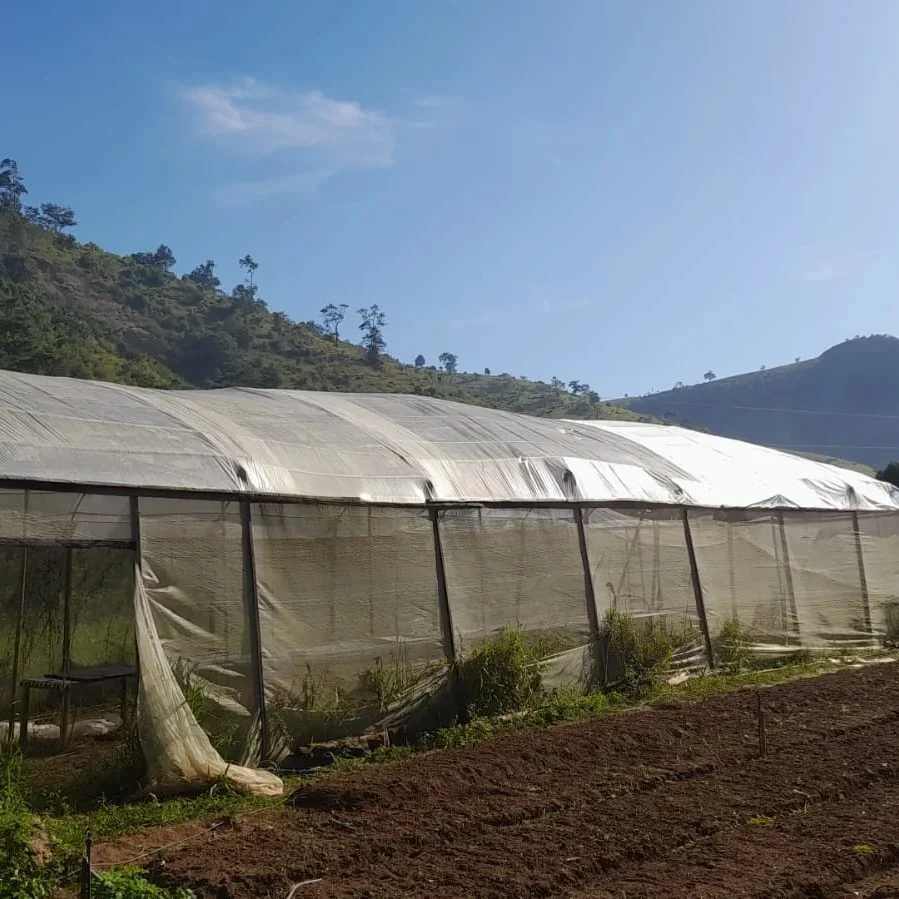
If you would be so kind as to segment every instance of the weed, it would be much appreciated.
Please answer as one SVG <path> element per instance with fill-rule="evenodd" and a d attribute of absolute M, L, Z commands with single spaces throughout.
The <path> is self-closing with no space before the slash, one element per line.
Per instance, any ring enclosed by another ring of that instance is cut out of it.
<path fill-rule="evenodd" d="M 751 667 L 753 659 L 751 648 L 754 641 L 750 633 L 742 629 L 738 621 L 730 620 L 725 622 L 720 631 L 713 641 L 713 649 L 715 658 L 719 666 L 726 671 L 737 671 Z"/>
<path fill-rule="evenodd" d="M 862 843 L 853 845 L 852 851 L 857 854 L 866 856 L 875 854 L 875 848 L 869 844 Z"/>
<path fill-rule="evenodd" d="M 526 709 L 543 695 L 542 679 L 537 655 L 520 628 L 507 628 L 503 632 L 482 644 L 458 664 L 457 671 L 461 688 L 465 697 L 469 712 L 473 716 L 501 715 Z"/>
<path fill-rule="evenodd" d="M 196 899 L 196 894 L 191 890 L 183 888 L 168 889 L 154 884 L 146 878 L 146 872 L 137 867 L 122 867 L 108 870 L 97 879 L 92 894 L 97 899 Z"/>
<path fill-rule="evenodd" d="M 685 629 L 675 630 L 652 618 L 639 621 L 614 609 L 609 609 L 600 626 L 598 637 L 600 653 L 604 660 L 602 681 L 605 687 L 615 686 L 618 691 L 636 698 L 646 696 L 651 692 L 654 680 L 670 668 L 672 657 L 676 649 L 688 642 L 690 638 Z M 610 684 L 609 671 L 613 665 L 617 667 L 618 673 Z"/>
<path fill-rule="evenodd" d="M 42 899 L 52 894 L 47 872 L 38 863 L 32 845 L 35 830 L 36 820 L 27 807 L 20 790 L 21 755 L 13 743 L 0 751 L 0 899 Z"/>
<path fill-rule="evenodd" d="M 360 689 L 365 693 L 373 694 L 379 711 L 384 711 L 392 703 L 413 686 L 418 679 L 409 661 L 407 651 L 401 645 L 396 653 L 390 652 L 386 666 L 382 657 L 375 658 L 373 667 L 363 672 L 358 676 Z"/>
<path fill-rule="evenodd" d="M 775 822 L 775 818 L 763 815 L 758 815 L 748 819 L 747 824 L 751 826 L 772 826 Z"/>

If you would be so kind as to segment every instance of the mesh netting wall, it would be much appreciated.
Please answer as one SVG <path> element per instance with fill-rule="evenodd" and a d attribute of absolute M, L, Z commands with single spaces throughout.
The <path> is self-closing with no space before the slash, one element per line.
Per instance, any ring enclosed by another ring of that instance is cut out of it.
<path fill-rule="evenodd" d="M 678 665 L 702 664 L 704 651 L 693 587 L 682 512 L 663 510 L 622 511 L 609 509 L 591 509 L 586 515 L 585 529 L 588 554 L 595 595 L 600 616 L 610 609 L 666 629 L 679 645 L 673 661 Z"/>
<path fill-rule="evenodd" d="M 251 650 L 243 583 L 242 529 L 239 503 L 145 498 L 140 500 L 140 526 L 143 580 L 157 635 L 195 716 L 205 731 L 212 735 L 215 747 L 227 758 L 241 758 L 247 749 L 248 735 L 255 710 Z"/>
<path fill-rule="evenodd" d="M 253 539 L 260 610 L 264 681 L 270 727 L 287 752 L 310 741 L 357 733 L 387 716 L 409 712 L 444 671 L 433 533 L 426 511 L 320 505 L 261 505 L 252 507 Z"/>
<path fill-rule="evenodd" d="M 131 535 L 128 498 L 80 494 L 60 494 L 38 491 L 0 490 L 0 569 L 0 713 L 5 720 L 18 694 L 20 679 L 62 674 L 64 666 L 66 570 L 72 571 L 68 615 L 68 670 L 107 664 L 130 663 L 134 660 L 133 553 L 128 545 Z M 108 688 L 88 685 L 72 695 L 74 706 L 100 707 L 113 699 Z M 35 692 L 30 710 L 39 717 L 59 702 L 55 692 Z"/>
<path fill-rule="evenodd" d="M 893 644 L 899 643 L 899 514 L 874 512 L 858 515 L 860 538 L 864 561 L 872 630 L 876 636 Z"/>
<path fill-rule="evenodd" d="M 441 511 L 438 522 L 446 576 L 446 586 L 455 630 L 457 651 L 464 655 L 508 628 L 522 628 L 538 657 L 562 656 L 556 665 L 545 672 L 544 679 L 551 683 L 580 679 L 581 654 L 563 655 L 587 643 L 590 630 L 586 601 L 584 574 L 573 510 L 510 510 L 473 508 Z"/>
<path fill-rule="evenodd" d="M 750 636 L 754 652 L 782 653 L 785 649 L 819 649 L 866 644 L 872 642 L 862 588 L 858 551 L 851 514 L 792 512 L 729 512 L 689 514 L 708 618 L 713 635 L 720 633 L 728 621 L 737 623 L 741 631 Z"/>

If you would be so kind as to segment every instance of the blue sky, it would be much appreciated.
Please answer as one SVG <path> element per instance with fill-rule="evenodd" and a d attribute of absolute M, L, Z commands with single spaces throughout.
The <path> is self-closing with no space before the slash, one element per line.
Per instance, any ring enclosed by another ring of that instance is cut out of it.
<path fill-rule="evenodd" d="M 34 201 L 53 200 L 76 208 L 78 237 L 124 254 L 169 243 L 183 272 L 212 257 L 227 287 L 241 279 L 236 260 L 249 251 L 260 264 L 257 281 L 270 306 L 305 321 L 326 303 L 378 304 L 387 312 L 389 350 L 405 360 L 455 351 L 462 368 L 588 381 L 604 398 L 694 382 L 711 366 L 720 376 L 806 358 L 855 333 L 899 333 L 899 53 L 899 3 L 839 0 L 630 2 L 508 0 L 248 4 L 164 1 L 157 4 L 77 3 L 21 4 L 4 11 L 3 95 L 0 154 L 18 159 Z"/>

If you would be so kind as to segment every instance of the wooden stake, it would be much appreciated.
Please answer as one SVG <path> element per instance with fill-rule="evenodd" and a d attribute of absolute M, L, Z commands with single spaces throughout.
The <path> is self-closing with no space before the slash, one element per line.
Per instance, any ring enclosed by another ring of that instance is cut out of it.
<path fill-rule="evenodd" d="M 765 717 L 765 713 L 762 706 L 761 694 L 757 692 L 756 696 L 757 706 L 756 710 L 758 726 L 758 734 L 759 754 L 763 759 L 767 754 L 766 728 Z"/>

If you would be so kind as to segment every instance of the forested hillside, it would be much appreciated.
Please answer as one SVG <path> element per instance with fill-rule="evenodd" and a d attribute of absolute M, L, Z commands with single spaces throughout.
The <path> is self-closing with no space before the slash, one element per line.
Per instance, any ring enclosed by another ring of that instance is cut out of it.
<path fill-rule="evenodd" d="M 506 374 L 460 372 L 457 358 L 447 351 L 431 364 L 422 357 L 404 365 L 388 353 L 389 327 L 387 311 L 374 306 L 353 312 L 349 306 L 325 306 L 309 298 L 310 321 L 296 321 L 270 308 L 261 288 L 258 267 L 250 254 L 239 261 L 246 279 L 229 291 L 222 290 L 214 260 L 202 260 L 179 276 L 174 250 L 166 246 L 118 257 L 91 243 L 80 243 L 69 232 L 76 224 L 75 211 L 49 201 L 32 207 L 23 175 L 14 161 L 6 158 L 0 166 L 0 367 L 30 372 L 107 380 L 156 387 L 199 387 L 240 386 L 369 392 L 402 392 L 446 398 L 535 415 L 583 418 L 642 418 L 646 417 L 602 402 L 596 392 L 580 381 L 541 383 Z"/>

